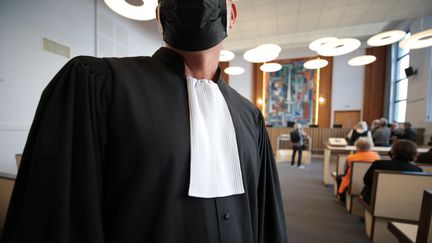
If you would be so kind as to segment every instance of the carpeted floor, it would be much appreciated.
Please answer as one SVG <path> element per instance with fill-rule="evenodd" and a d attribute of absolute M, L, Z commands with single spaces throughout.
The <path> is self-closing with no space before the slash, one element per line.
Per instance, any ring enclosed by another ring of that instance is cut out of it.
<path fill-rule="evenodd" d="M 360 242 L 369 242 L 364 230 L 364 225 L 357 216 L 353 216 L 348 213 L 343 205 L 337 203 L 336 197 L 334 196 L 332 187 L 325 187 L 322 181 L 322 158 L 313 158 L 312 163 L 303 170 L 296 168 L 291 168 L 288 163 L 278 163 L 278 169 L 284 203 L 289 240 L 290 243 L 313 243 L 317 242 L 321 243 L 328 242 L 336 243 L 343 242 L 355 243 Z"/>

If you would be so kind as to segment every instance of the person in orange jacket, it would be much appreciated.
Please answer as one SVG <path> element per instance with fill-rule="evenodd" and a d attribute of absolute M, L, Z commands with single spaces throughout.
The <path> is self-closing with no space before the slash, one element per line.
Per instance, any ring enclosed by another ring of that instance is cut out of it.
<path fill-rule="evenodd" d="M 366 138 L 360 137 L 355 143 L 356 149 L 356 153 L 349 155 L 347 159 L 347 166 L 344 175 L 339 175 L 337 178 L 338 188 L 338 192 L 339 200 L 345 203 L 345 190 L 349 187 L 353 161 L 362 161 L 371 163 L 375 161 L 380 159 L 380 156 L 375 152 L 371 151 L 371 142 Z"/>

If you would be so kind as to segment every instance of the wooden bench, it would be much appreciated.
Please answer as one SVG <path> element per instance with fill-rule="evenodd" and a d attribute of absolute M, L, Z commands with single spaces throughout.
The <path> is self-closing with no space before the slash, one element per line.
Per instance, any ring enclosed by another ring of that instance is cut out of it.
<path fill-rule="evenodd" d="M 10 174 L 4 173 L 0 173 L 0 233 L 3 229 L 4 223 L 9 205 L 9 203 L 12 193 L 15 181 L 15 176 Z"/>
<path fill-rule="evenodd" d="M 416 165 L 420 167 L 421 169 L 422 167 L 423 172 L 432 172 L 432 164 L 422 163 L 413 163 Z"/>
<path fill-rule="evenodd" d="M 423 191 L 432 188 L 432 173 L 420 172 L 381 171 L 379 170 L 374 173 L 373 185 L 371 191 L 371 197 L 370 206 L 361 200 L 362 203 L 365 208 L 364 212 L 365 220 L 365 229 L 367 235 L 371 241 L 383 243 L 388 242 L 397 242 L 397 238 L 388 231 L 387 226 L 388 222 L 391 221 L 406 223 L 414 223 L 418 222 Z"/>
<path fill-rule="evenodd" d="M 354 215 L 361 216 L 364 214 L 364 208 L 358 199 L 364 186 L 363 178 L 369 168 L 372 164 L 371 162 L 357 161 L 353 161 L 351 171 L 350 185 L 349 186 L 345 193 L 346 199 L 346 208 L 350 213 Z"/>
<path fill-rule="evenodd" d="M 332 172 L 331 175 L 334 180 L 333 186 L 335 195 L 338 195 L 338 191 L 337 178 L 340 174 L 341 175 L 345 174 L 345 168 L 347 160 L 347 158 L 349 154 L 338 154 L 337 157 L 335 169 L 336 170 Z"/>
<path fill-rule="evenodd" d="M 391 222 L 388 223 L 388 229 L 398 238 L 399 242 L 404 243 L 428 243 L 432 242 L 432 190 L 428 190 L 423 192 L 423 197 L 418 224 L 411 224 Z"/>

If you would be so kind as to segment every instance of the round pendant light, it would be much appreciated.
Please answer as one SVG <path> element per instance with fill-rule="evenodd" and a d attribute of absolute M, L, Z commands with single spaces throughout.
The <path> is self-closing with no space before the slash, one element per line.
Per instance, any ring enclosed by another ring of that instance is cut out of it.
<path fill-rule="evenodd" d="M 229 75 L 240 75 L 244 73 L 245 72 L 244 68 L 236 66 L 231 66 L 233 67 L 229 67 L 225 68 L 224 72 Z"/>
<path fill-rule="evenodd" d="M 395 43 L 399 41 L 405 37 L 406 33 L 405 31 L 397 30 L 391 30 L 393 31 L 388 31 L 377 34 L 368 39 L 367 44 L 370 46 L 383 46 Z"/>
<path fill-rule="evenodd" d="M 428 29 L 417 33 L 406 39 L 400 42 L 399 46 L 402 48 L 414 49 L 418 49 L 427 47 L 432 46 L 432 29 Z"/>
<path fill-rule="evenodd" d="M 309 45 L 309 49 L 313 51 L 317 51 L 321 49 L 321 48 L 325 48 L 326 45 L 330 45 L 335 42 L 338 41 L 338 38 L 334 37 L 325 37 L 312 41 Z"/>
<path fill-rule="evenodd" d="M 158 0 L 104 0 L 108 7 L 115 12 L 120 15 L 130 19 L 139 20 L 150 20 L 156 18 L 156 8 L 158 4 Z"/>
<path fill-rule="evenodd" d="M 268 62 L 274 60 L 278 57 L 281 50 L 281 47 L 275 44 L 264 44 L 252 49 L 251 49 L 247 51 L 243 54 L 243 58 L 247 61 L 251 62 L 256 63 Z"/>
<path fill-rule="evenodd" d="M 264 72 L 274 72 L 278 71 L 282 69 L 282 65 L 278 63 L 266 63 L 260 66 L 260 70 Z"/>
<path fill-rule="evenodd" d="M 346 54 L 354 51 L 360 47 L 362 43 L 358 40 L 353 38 L 341 38 L 343 39 L 339 39 L 335 42 L 332 42 L 328 44 L 327 44 L 322 48 L 321 48 L 317 51 L 319 55 L 326 56 L 338 56 Z"/>
<path fill-rule="evenodd" d="M 349 65 L 354 66 L 359 66 L 366 65 L 372 63 L 376 60 L 376 57 L 372 55 L 361 55 L 363 56 L 358 56 L 350 59 L 348 62 Z"/>
<path fill-rule="evenodd" d="M 322 68 L 328 65 L 328 61 L 324 59 L 321 59 L 317 58 L 308 61 L 303 64 L 304 68 L 309 69 L 317 69 Z"/>
<path fill-rule="evenodd" d="M 259 51 L 264 52 L 275 53 L 279 54 L 281 51 L 282 50 L 280 46 L 275 44 L 261 44 L 263 45 L 259 45 L 257 48 Z"/>
<path fill-rule="evenodd" d="M 235 54 L 231 51 L 227 50 L 221 50 L 219 60 L 221 62 L 227 62 L 233 60 L 235 58 Z"/>

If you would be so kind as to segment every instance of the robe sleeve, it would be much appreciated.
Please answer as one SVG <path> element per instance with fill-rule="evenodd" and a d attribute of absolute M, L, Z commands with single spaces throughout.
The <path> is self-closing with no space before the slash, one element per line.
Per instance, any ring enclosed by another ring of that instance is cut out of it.
<path fill-rule="evenodd" d="M 84 242 L 100 243 L 104 241 L 103 234 L 102 203 L 102 169 L 104 158 L 104 148 L 107 142 L 107 137 L 106 133 L 108 108 L 111 94 L 111 73 L 108 63 L 103 59 L 88 57 L 75 57 L 64 66 L 43 91 L 26 143 L 12 196 L 2 237 L 2 243 L 31 242 L 57 243 Z"/>
<path fill-rule="evenodd" d="M 258 190 L 258 200 L 259 230 L 258 235 L 259 243 L 284 243 L 288 242 L 287 235 L 287 230 L 285 220 L 285 216 L 283 208 L 283 204 L 277 170 L 270 142 L 265 125 L 264 119 L 261 113 L 259 113 L 258 124 L 259 134 L 258 141 L 261 163 Z"/>

